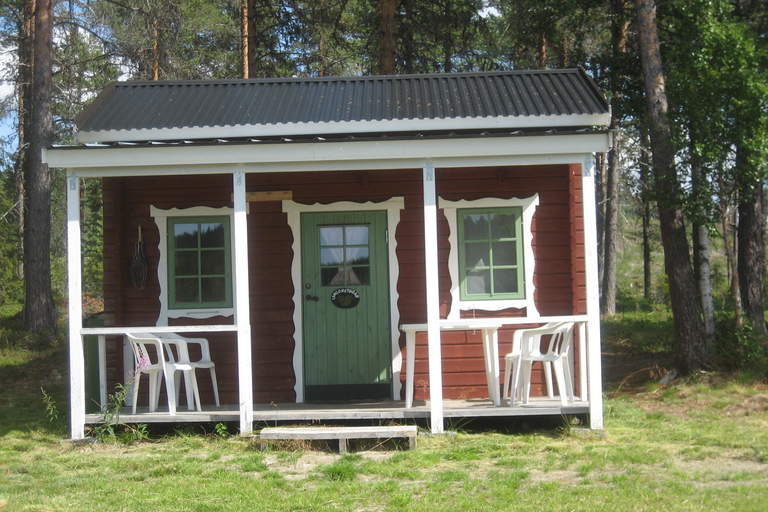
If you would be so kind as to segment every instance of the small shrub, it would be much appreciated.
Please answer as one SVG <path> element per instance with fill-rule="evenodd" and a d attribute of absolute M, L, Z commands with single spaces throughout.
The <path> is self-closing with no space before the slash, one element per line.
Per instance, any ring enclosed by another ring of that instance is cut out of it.
<path fill-rule="evenodd" d="M 736 327 L 734 319 L 732 314 L 721 314 L 716 318 L 715 349 L 718 366 L 728 370 L 745 369 L 755 369 L 764 374 L 768 372 L 768 348 L 763 340 L 753 332 L 751 325 L 747 321 L 742 327 Z"/>
<path fill-rule="evenodd" d="M 41 387 L 42 400 L 45 407 L 46 412 L 46 416 L 49 422 L 49 423 L 53 424 L 58 422 L 60 416 L 58 407 L 53 397 L 45 391 L 45 389 Z"/>
<path fill-rule="evenodd" d="M 214 432 L 217 437 L 224 438 L 229 437 L 229 433 L 227 425 L 224 423 L 217 423 L 214 427 Z"/>

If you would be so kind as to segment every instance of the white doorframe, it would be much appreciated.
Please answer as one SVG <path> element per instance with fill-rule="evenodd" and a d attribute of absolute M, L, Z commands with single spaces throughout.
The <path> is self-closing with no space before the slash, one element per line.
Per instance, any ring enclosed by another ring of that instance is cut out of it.
<path fill-rule="evenodd" d="M 397 243 L 395 234 L 400 218 L 400 213 L 404 206 L 404 198 L 400 195 L 381 202 L 368 202 L 362 203 L 346 201 L 323 204 L 304 204 L 289 200 L 282 200 L 282 210 L 287 216 L 287 221 L 292 233 L 293 240 L 292 249 L 291 278 L 294 290 L 293 295 L 294 311 L 293 315 L 294 333 L 294 343 L 293 366 L 295 377 L 294 389 L 297 403 L 304 403 L 303 344 L 303 327 L 301 257 L 301 213 L 316 212 L 383 211 L 387 212 L 387 224 L 389 279 L 390 327 L 392 371 L 392 399 L 399 399 L 401 388 L 400 379 L 403 359 L 399 344 L 400 337 L 397 283 L 399 276 L 399 268 L 396 252 Z"/>

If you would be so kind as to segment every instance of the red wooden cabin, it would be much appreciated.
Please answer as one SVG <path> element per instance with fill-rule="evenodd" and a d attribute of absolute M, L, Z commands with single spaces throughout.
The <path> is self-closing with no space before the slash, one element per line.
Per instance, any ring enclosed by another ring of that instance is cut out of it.
<path fill-rule="evenodd" d="M 176 82 L 118 82 L 106 88 L 78 122 L 78 146 L 54 146 L 45 153 L 49 165 L 68 169 L 70 354 L 72 438 L 83 437 L 85 424 L 101 421 L 100 414 L 85 414 L 82 335 L 100 336 L 102 399 L 117 382 L 130 382 L 135 364 L 122 335 L 127 332 L 170 332 L 207 337 L 217 373 L 221 407 L 214 407 L 210 379 L 198 374 L 203 411 L 169 411 L 146 412 L 149 396 L 139 393 L 139 412 L 121 416 L 123 421 L 239 421 L 242 433 L 251 432 L 254 420 L 430 418 L 433 431 L 442 431 L 444 417 L 588 413 L 592 428 L 602 428 L 594 191 L 594 154 L 608 148 L 609 107 L 589 76 L 578 69 L 368 77 Z M 515 330 L 555 321 L 575 322 L 573 356 L 575 395 L 565 404 L 545 397 L 541 371 L 533 371 L 531 404 L 511 407 L 500 395 L 505 353 L 510 352 Z M 104 268 L 105 328 L 83 328 L 80 285 L 79 184 L 82 179 L 102 179 L 104 198 Z M 132 256 L 141 231 L 148 271 L 145 283 L 131 278 Z M 413 383 L 415 403 L 406 405 L 407 331 L 415 339 Z"/>

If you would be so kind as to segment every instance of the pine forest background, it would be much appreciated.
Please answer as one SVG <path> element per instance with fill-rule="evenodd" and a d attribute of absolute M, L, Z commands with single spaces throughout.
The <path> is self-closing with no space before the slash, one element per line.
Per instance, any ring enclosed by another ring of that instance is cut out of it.
<path fill-rule="evenodd" d="M 0 11 L 0 82 L 7 93 L 0 98 L 0 243 L 0 307 L 26 303 L 24 323 L 31 331 L 52 326 L 34 321 L 47 297 L 31 306 L 42 288 L 26 280 L 31 227 L 38 226 L 36 180 L 50 181 L 42 215 L 50 219 L 49 250 L 37 251 L 50 255 L 50 303 L 62 314 L 66 282 L 63 171 L 34 166 L 40 145 L 73 143 L 74 119 L 105 85 L 114 80 L 204 79 L 386 74 L 582 67 L 597 81 L 611 102 L 614 142 L 610 153 L 598 156 L 598 198 L 602 313 L 639 311 L 674 312 L 679 367 L 683 372 L 720 365 L 748 365 L 765 358 L 765 184 L 768 148 L 768 3 L 758 0 L 646 0 L 71 0 L 1 0 Z M 99 310 L 101 291 L 101 192 L 98 180 L 83 181 L 84 288 L 90 312 Z M 50 131 L 37 134 L 50 121 Z"/>

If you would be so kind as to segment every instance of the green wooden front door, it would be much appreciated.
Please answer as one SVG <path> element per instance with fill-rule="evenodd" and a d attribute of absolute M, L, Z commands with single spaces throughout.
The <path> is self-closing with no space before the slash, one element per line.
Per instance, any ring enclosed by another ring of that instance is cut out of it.
<path fill-rule="evenodd" d="M 391 393 L 391 364 L 386 212 L 336 212 L 332 213 L 304 213 L 301 217 L 302 255 L 302 281 L 305 397 L 307 401 L 345 400 L 389 397 Z"/>

